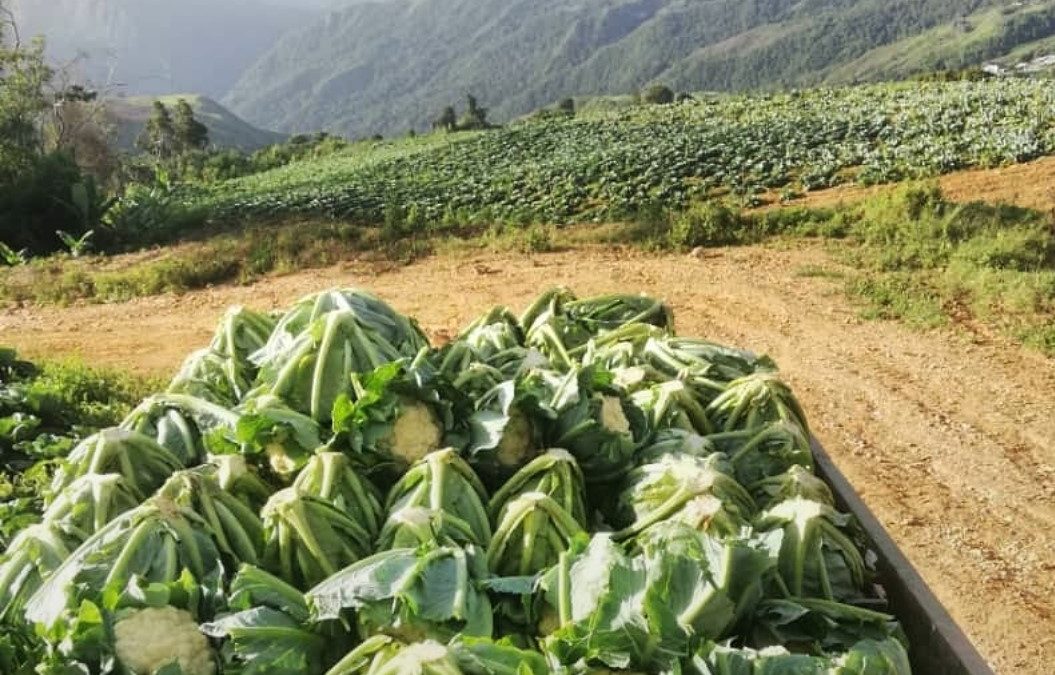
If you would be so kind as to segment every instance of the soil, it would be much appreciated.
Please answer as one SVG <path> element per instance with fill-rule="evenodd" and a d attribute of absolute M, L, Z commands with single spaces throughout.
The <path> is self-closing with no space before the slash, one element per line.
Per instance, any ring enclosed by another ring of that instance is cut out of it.
<path fill-rule="evenodd" d="M 252 286 L 217 288 L 183 295 L 146 298 L 123 304 L 9 310 L 0 316 L 0 342 L 32 355 L 77 354 L 92 362 L 152 373 L 171 373 L 191 350 L 204 346 L 224 308 L 239 303 L 258 308 L 280 308 L 307 293 L 334 286 L 359 285 L 372 289 L 401 311 L 416 316 L 434 339 L 449 337 L 473 316 L 498 303 L 520 308 L 547 285 L 564 284 L 581 295 L 632 290 L 661 296 L 673 306 L 680 334 L 701 336 L 771 354 L 777 361 L 811 417 L 814 432 L 955 618 L 999 673 L 1050 674 L 1055 635 L 1055 361 L 966 326 L 919 334 L 894 322 L 861 322 L 834 279 L 802 274 L 805 269 L 838 268 L 819 245 L 798 243 L 708 251 L 699 256 L 662 256 L 621 249 L 590 249 L 539 255 L 464 252 L 425 259 L 407 267 L 370 269 L 354 264 L 266 279 Z"/>
<path fill-rule="evenodd" d="M 1045 157 L 1031 162 L 992 169 L 959 171 L 942 176 L 937 179 L 946 197 L 952 201 L 960 202 L 983 201 L 991 203 L 1004 203 L 1038 210 L 1045 213 L 1055 213 L 1055 157 Z M 829 189 L 812 192 L 788 203 L 794 206 L 821 207 L 853 203 L 886 190 L 894 189 L 894 185 L 863 186 L 846 184 Z M 775 201 L 762 209 L 775 208 L 781 205 Z"/>

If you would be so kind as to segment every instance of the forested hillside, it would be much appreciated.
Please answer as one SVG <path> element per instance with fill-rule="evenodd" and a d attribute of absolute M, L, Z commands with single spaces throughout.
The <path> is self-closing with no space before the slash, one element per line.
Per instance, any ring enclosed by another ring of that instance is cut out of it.
<path fill-rule="evenodd" d="M 255 124 L 287 131 L 325 129 L 354 136 L 426 127 L 445 107 L 472 92 L 491 108 L 492 118 L 502 121 L 567 96 L 629 92 L 658 81 L 682 90 L 766 88 L 902 76 L 943 67 L 957 67 L 997 57 L 1054 34 L 1055 1 L 1013 2 L 1002 0 L 576 0 L 392 0 L 383 5 L 363 3 L 329 15 L 308 28 L 288 34 L 242 76 L 224 102 Z"/>
<path fill-rule="evenodd" d="M 564 98 L 632 93 L 659 81 L 679 91 L 769 89 L 902 78 L 934 70 L 963 68 L 995 60 L 1010 65 L 1055 51 L 1055 0 L 304 0 L 189 0 L 177 3 L 155 0 L 6 0 L 26 37 L 45 33 L 51 63 L 78 62 L 68 72 L 127 95 L 160 95 L 189 90 L 216 99 L 256 126 L 290 133 L 324 131 L 356 137 L 427 129 L 445 108 L 474 93 L 496 122 L 503 122 Z"/>

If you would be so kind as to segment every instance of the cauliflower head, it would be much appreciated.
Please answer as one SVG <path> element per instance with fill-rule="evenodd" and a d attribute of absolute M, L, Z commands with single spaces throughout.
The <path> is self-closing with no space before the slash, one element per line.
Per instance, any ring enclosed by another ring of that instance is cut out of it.
<path fill-rule="evenodd" d="M 288 454 L 285 447 L 279 443 L 272 443 L 267 446 L 265 450 L 270 468 L 279 476 L 290 476 L 296 472 L 298 468 L 297 462 L 292 458 Z"/>
<path fill-rule="evenodd" d="M 622 403 L 619 398 L 612 396 L 601 396 L 601 402 L 600 413 L 601 421 L 604 427 L 613 432 L 625 435 L 631 435 L 631 425 L 623 410 Z"/>
<path fill-rule="evenodd" d="M 518 407 L 512 407 L 509 412 L 509 418 L 500 440 L 495 450 L 495 458 L 500 465 L 507 468 L 517 468 L 540 453 L 534 442 L 534 427 L 529 417 Z"/>
<path fill-rule="evenodd" d="M 239 454 L 235 455 L 209 455 L 209 463 L 217 467 L 217 480 L 225 489 L 236 484 L 240 479 L 249 473 L 249 469 L 244 455 Z"/>
<path fill-rule="evenodd" d="M 189 612 L 172 607 L 139 609 L 118 621 L 114 627 L 117 657 L 125 667 L 137 675 L 148 675 L 166 665 L 176 661 L 185 675 L 215 675 L 215 662 L 208 641 Z"/>
<path fill-rule="evenodd" d="M 433 410 L 426 404 L 404 398 L 400 406 L 400 411 L 393 424 L 389 440 L 391 453 L 411 465 L 422 459 L 429 453 L 442 447 L 443 431 L 439 418 Z"/>

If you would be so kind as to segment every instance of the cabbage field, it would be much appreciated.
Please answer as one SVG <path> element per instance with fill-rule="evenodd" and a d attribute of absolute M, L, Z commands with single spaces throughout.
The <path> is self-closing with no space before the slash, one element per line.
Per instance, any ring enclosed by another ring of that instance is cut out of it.
<path fill-rule="evenodd" d="M 757 203 L 758 195 L 769 190 L 788 196 L 852 180 L 868 184 L 934 175 L 970 167 L 990 167 L 1025 161 L 1055 152 L 1055 84 L 1041 80 L 1003 79 L 969 83 L 909 83 L 812 90 L 778 94 L 705 96 L 668 106 L 642 105 L 607 111 L 587 111 L 574 118 L 530 120 L 488 133 L 440 135 L 358 145 L 346 154 L 301 162 L 272 171 L 209 186 L 185 188 L 181 198 L 220 219 L 289 214 L 314 214 L 375 223 L 387 216 L 417 226 L 471 222 L 567 222 L 620 217 L 649 206 L 679 207 L 694 199 L 726 194 L 745 206 Z"/>
<path fill-rule="evenodd" d="M 908 675 L 908 649 L 899 621 L 888 613 L 861 531 L 851 517 L 836 510 L 830 488 L 813 474 L 807 417 L 769 358 L 675 333 L 672 312 L 661 301 L 625 294 L 582 299 L 563 289 L 546 292 L 518 315 L 503 307 L 488 310 L 445 345 L 432 345 L 416 323 L 367 292 L 350 288 L 313 295 L 274 316 L 239 307 L 226 313 L 209 347 L 191 354 L 166 390 L 144 399 L 120 424 L 85 438 L 47 470 L 40 504 L 31 504 L 0 558 L 0 672 L 177 675 L 326 673 L 331 675 L 612 673 Z"/>

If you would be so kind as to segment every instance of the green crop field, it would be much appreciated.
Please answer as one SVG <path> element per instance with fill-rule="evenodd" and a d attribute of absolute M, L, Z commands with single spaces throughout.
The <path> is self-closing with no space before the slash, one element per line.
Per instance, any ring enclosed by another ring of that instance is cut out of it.
<path fill-rule="evenodd" d="M 774 95 L 707 96 L 667 106 L 648 105 L 584 112 L 577 117 L 526 121 L 489 133 L 441 135 L 355 145 L 349 152 L 218 184 L 185 188 L 180 199 L 205 209 L 216 219 L 311 214 L 375 223 L 394 210 L 414 224 L 481 222 L 559 222 L 601 220 L 631 213 L 645 206 L 680 207 L 694 200 L 723 195 L 749 206 L 763 191 L 774 190 L 787 194 L 818 189 L 853 180 L 868 184 L 935 175 L 959 169 L 1017 163 L 1055 152 L 1055 85 L 1047 81 L 1005 80 L 970 83 L 913 83 L 813 90 Z"/>

